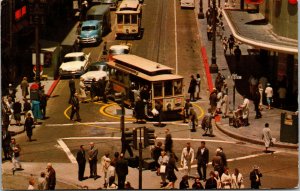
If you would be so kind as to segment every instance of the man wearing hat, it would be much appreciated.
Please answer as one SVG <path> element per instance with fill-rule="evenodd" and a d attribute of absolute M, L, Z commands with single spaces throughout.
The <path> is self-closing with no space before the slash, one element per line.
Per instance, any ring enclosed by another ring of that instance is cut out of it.
<path fill-rule="evenodd" d="M 253 169 L 250 173 L 251 189 L 259 189 L 259 186 L 261 186 L 261 183 L 260 178 L 262 177 L 262 173 L 260 173 L 259 168 L 257 165 L 254 165 Z"/>

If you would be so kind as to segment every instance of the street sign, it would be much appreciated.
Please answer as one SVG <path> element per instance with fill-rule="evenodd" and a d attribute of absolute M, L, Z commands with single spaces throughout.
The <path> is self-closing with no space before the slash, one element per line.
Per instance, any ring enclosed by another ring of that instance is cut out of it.
<path fill-rule="evenodd" d="M 40 53 L 40 65 L 44 65 L 44 53 Z M 36 65 L 36 54 L 34 53 L 32 53 L 32 64 L 35 65 Z"/>
<path fill-rule="evenodd" d="M 228 79 L 232 79 L 236 80 L 239 79 L 237 80 L 242 79 L 242 76 L 238 76 L 237 74 L 233 74 L 229 76 L 228 75 Z"/>

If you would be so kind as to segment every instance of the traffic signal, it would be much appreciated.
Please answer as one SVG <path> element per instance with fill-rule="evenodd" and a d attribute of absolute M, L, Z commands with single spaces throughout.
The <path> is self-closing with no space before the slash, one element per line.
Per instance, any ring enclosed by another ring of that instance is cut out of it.
<path fill-rule="evenodd" d="M 155 129 L 151 128 L 144 127 L 144 147 L 146 147 L 150 145 L 155 145 Z"/>
<path fill-rule="evenodd" d="M 137 131 L 135 128 L 131 131 L 129 130 L 124 132 L 124 139 L 126 143 L 127 144 L 128 144 L 135 149 L 137 149 Z"/>

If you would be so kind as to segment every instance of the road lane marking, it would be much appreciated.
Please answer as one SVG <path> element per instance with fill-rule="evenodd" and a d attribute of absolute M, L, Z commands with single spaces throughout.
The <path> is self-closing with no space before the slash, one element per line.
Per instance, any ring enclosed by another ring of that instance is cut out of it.
<path fill-rule="evenodd" d="M 73 163 L 77 163 L 76 159 L 69 149 L 67 145 L 66 145 L 62 139 L 58 139 L 57 141 L 58 143 L 66 154 L 69 159 L 71 162 L 71 163 L 75 164 Z"/>

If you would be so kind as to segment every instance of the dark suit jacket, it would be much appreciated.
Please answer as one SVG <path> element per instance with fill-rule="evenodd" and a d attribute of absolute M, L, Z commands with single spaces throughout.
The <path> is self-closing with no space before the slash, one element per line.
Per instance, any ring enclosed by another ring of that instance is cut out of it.
<path fill-rule="evenodd" d="M 77 155 L 76 159 L 79 165 L 80 164 L 85 164 L 86 162 L 85 153 L 84 149 L 82 152 L 81 148 L 77 153 Z"/>
<path fill-rule="evenodd" d="M 89 158 L 91 158 L 90 162 L 91 161 L 97 161 L 98 149 L 94 147 L 94 148 L 90 150 L 88 154 L 89 154 Z"/>
<path fill-rule="evenodd" d="M 126 176 L 128 173 L 128 162 L 126 161 L 127 160 L 121 159 L 117 161 L 116 164 L 116 172 L 118 176 Z"/>
<path fill-rule="evenodd" d="M 209 151 L 206 147 L 204 150 L 203 155 L 201 152 L 201 148 L 199 147 L 197 152 L 196 159 L 198 160 L 198 164 L 207 164 L 209 161 Z"/>
<path fill-rule="evenodd" d="M 262 174 L 260 173 L 256 173 L 255 170 L 251 171 L 250 175 L 251 187 L 251 188 L 255 188 L 258 189 L 261 184 L 260 179 L 262 176 Z M 256 174 L 259 178 L 259 180 L 257 183 L 256 178 Z"/>
<path fill-rule="evenodd" d="M 48 185 L 52 187 L 56 185 L 56 173 L 54 169 L 53 168 L 48 171 L 49 173 L 48 181 Z"/>

